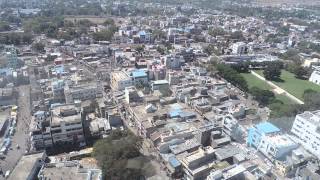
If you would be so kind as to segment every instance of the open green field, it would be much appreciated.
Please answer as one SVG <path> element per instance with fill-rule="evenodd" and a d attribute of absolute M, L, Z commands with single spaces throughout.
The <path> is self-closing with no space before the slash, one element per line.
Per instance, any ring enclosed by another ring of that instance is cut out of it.
<path fill-rule="evenodd" d="M 303 100 L 303 94 L 305 90 L 310 89 L 320 92 L 320 86 L 306 80 L 297 79 L 294 74 L 284 70 L 282 70 L 281 77 L 281 78 L 283 81 L 284 82 L 271 81 L 288 92 L 301 100 Z M 262 76 L 263 76 L 263 71 L 254 71 L 256 72 Z"/>
<path fill-rule="evenodd" d="M 248 84 L 249 88 L 249 89 L 255 86 L 261 89 L 270 90 L 272 90 L 272 87 L 262 80 L 261 80 L 250 73 L 242 73 L 240 74 L 244 77 Z M 284 95 L 280 94 L 275 94 L 277 99 L 281 101 L 285 104 L 296 104 L 291 99 Z"/>

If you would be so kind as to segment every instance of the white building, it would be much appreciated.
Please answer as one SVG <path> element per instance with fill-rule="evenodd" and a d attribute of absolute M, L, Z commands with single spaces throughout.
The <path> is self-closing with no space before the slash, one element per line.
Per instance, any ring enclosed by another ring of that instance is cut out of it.
<path fill-rule="evenodd" d="M 311 112 L 307 111 L 301 114 L 298 114 L 296 117 L 293 125 L 291 131 L 296 138 L 298 143 L 300 143 L 303 147 L 314 155 L 319 158 L 320 156 L 320 110 L 319 110 Z"/>
<path fill-rule="evenodd" d="M 309 79 L 309 81 L 310 81 L 316 84 L 320 85 L 320 69 L 315 69 L 317 70 L 314 70 Z"/>
<path fill-rule="evenodd" d="M 245 53 L 246 49 L 246 44 L 243 42 L 236 42 L 238 43 L 234 43 L 231 48 L 232 49 L 232 53 L 234 54 L 238 54 L 240 55 Z"/>
<path fill-rule="evenodd" d="M 258 147 L 258 150 L 271 160 L 285 158 L 290 152 L 298 147 L 298 144 L 297 144 L 291 140 L 287 134 L 281 134 L 277 135 L 271 135 L 263 136 L 260 143 Z"/>

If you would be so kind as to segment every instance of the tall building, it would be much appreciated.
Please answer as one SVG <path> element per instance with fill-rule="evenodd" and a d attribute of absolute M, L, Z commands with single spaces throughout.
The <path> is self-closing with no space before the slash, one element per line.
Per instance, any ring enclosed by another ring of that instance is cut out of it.
<path fill-rule="evenodd" d="M 83 127 L 81 119 L 81 115 L 74 105 L 62 105 L 56 107 L 51 110 L 51 117 L 50 126 L 53 143 L 56 145 L 61 144 L 69 143 L 73 144 L 77 144 L 84 143 L 85 139 L 84 136 Z"/>
<path fill-rule="evenodd" d="M 295 119 L 294 123 L 291 130 L 292 133 L 296 138 L 299 144 L 300 144 L 307 150 L 317 157 L 319 158 L 320 156 L 320 110 L 319 110 L 311 112 L 307 111 L 301 114 L 298 114 Z"/>

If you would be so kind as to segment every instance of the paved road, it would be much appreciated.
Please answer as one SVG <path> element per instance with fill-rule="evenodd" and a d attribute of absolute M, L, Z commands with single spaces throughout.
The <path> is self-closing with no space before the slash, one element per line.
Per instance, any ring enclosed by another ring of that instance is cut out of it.
<path fill-rule="evenodd" d="M 291 99 L 299 104 L 304 104 L 304 102 L 294 96 L 285 90 L 281 88 L 272 82 L 267 80 L 266 79 L 255 72 L 253 71 L 251 71 L 251 75 L 252 74 L 258 78 L 266 82 L 271 86 L 274 88 L 273 91 L 278 94 L 283 94 L 285 95 Z"/>
<path fill-rule="evenodd" d="M 30 85 L 24 85 L 26 86 L 21 86 L 16 88 L 19 93 L 18 102 L 18 107 L 19 107 L 17 119 L 17 123 L 16 130 L 15 134 L 11 137 L 12 142 L 10 148 L 7 153 L 5 159 L 1 160 L 0 161 L 0 167 L 4 173 L 8 170 L 12 171 L 19 160 L 25 153 L 29 144 L 31 144 L 27 142 L 28 138 L 28 130 L 31 118 L 30 109 Z M 20 148 L 21 149 L 16 148 L 17 144 L 19 144 Z M 0 180 L 4 179 L 4 177 L 0 175 Z"/>

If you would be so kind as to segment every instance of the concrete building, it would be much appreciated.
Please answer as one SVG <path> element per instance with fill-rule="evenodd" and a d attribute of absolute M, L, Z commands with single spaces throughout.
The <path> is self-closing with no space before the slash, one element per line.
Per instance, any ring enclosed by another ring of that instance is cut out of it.
<path fill-rule="evenodd" d="M 46 180 L 50 179 L 54 180 L 54 179 L 58 180 L 59 179 L 80 180 L 102 180 L 102 172 L 100 169 L 88 167 L 83 167 L 83 165 L 78 161 L 62 161 L 64 162 L 50 163 L 46 164 L 42 166 L 37 178 L 40 180 Z"/>
<path fill-rule="evenodd" d="M 64 86 L 65 86 L 64 80 L 60 79 L 61 80 L 53 81 L 51 84 L 52 88 L 52 92 L 54 100 L 58 101 L 62 101 L 65 100 L 64 90 Z"/>
<path fill-rule="evenodd" d="M 292 151 L 292 150 L 296 149 L 299 145 L 294 142 L 290 139 L 288 135 L 284 134 L 280 134 L 282 135 L 276 135 L 266 136 L 262 137 L 261 142 L 258 147 L 258 150 L 271 160 L 277 159 L 275 160 L 281 160 L 285 159 L 287 155 L 289 155 Z"/>
<path fill-rule="evenodd" d="M 132 80 L 133 85 L 137 86 L 136 85 L 142 86 L 140 85 L 146 85 L 148 82 L 148 77 L 147 73 L 143 70 L 142 69 L 138 69 L 133 71 L 130 73 L 130 76 Z"/>
<path fill-rule="evenodd" d="M 296 117 L 292 127 L 291 132 L 296 138 L 296 141 L 300 144 L 307 150 L 317 157 L 319 158 L 320 156 L 320 110 L 319 110 L 311 112 L 307 111 L 301 114 L 298 114 Z"/>
<path fill-rule="evenodd" d="M 180 160 L 181 163 L 185 174 L 184 175 L 184 179 L 191 180 L 195 180 L 202 179 L 206 178 L 209 174 L 213 166 L 210 165 L 210 163 L 213 163 L 215 159 L 215 152 L 213 148 L 209 146 L 204 148 L 200 148 L 196 151 L 187 155 Z"/>
<path fill-rule="evenodd" d="M 258 148 L 263 137 L 268 135 L 277 134 L 280 132 L 280 129 L 275 126 L 272 124 L 268 122 L 264 122 L 259 124 L 252 126 L 254 127 L 249 128 L 248 133 L 247 141 L 247 145 L 251 147 Z"/>
<path fill-rule="evenodd" d="M 76 99 L 77 100 L 83 101 L 85 100 L 94 99 L 100 97 L 102 97 L 102 89 L 99 85 L 98 83 L 94 82 L 93 83 L 89 83 L 77 85 L 70 86 L 68 85 L 65 86 L 64 93 L 66 101 L 66 103 L 74 103 Z"/>
<path fill-rule="evenodd" d="M 84 143 L 85 138 L 84 137 L 83 127 L 81 119 L 80 111 L 73 105 L 60 105 L 62 106 L 57 106 L 52 109 L 51 112 L 51 117 L 50 126 L 52 138 L 54 145 L 65 144 L 65 143 L 70 144 L 79 144 Z"/>
<path fill-rule="evenodd" d="M 315 69 L 317 70 L 314 70 L 309 79 L 309 81 L 314 83 L 320 85 L 320 69 Z"/>
<path fill-rule="evenodd" d="M 12 87 L 7 87 L 9 88 L 0 88 L 0 106 L 2 106 L 11 105 L 15 103 L 15 101 L 14 92 Z"/>
<path fill-rule="evenodd" d="M 38 172 L 40 168 L 44 163 L 46 156 L 47 155 L 43 152 L 39 152 L 41 153 L 32 154 L 28 154 L 21 157 L 21 159 L 20 159 L 12 172 L 9 177 L 8 180 L 32 180 L 36 179 L 37 175 Z"/>
<path fill-rule="evenodd" d="M 245 53 L 246 52 L 246 48 L 247 48 L 245 43 L 243 42 L 236 42 L 238 43 L 234 43 L 232 46 L 232 53 L 235 54 L 240 55 Z"/>
<path fill-rule="evenodd" d="M 124 90 L 125 88 L 133 85 L 133 83 L 130 77 L 125 72 L 121 71 L 114 71 L 116 72 L 112 72 L 111 77 L 111 85 L 112 89 L 117 90 Z"/>
<path fill-rule="evenodd" d="M 164 63 L 167 68 L 170 69 L 180 69 L 181 65 L 183 65 L 185 61 L 183 57 L 183 56 L 176 55 L 174 54 L 170 54 L 172 55 L 167 55 L 164 59 Z"/>
<path fill-rule="evenodd" d="M 154 91 L 159 90 L 162 94 L 167 95 L 168 95 L 168 94 L 170 91 L 169 86 L 169 82 L 166 80 L 156 80 L 158 81 L 154 81 L 151 83 L 151 87 L 152 91 Z"/>

